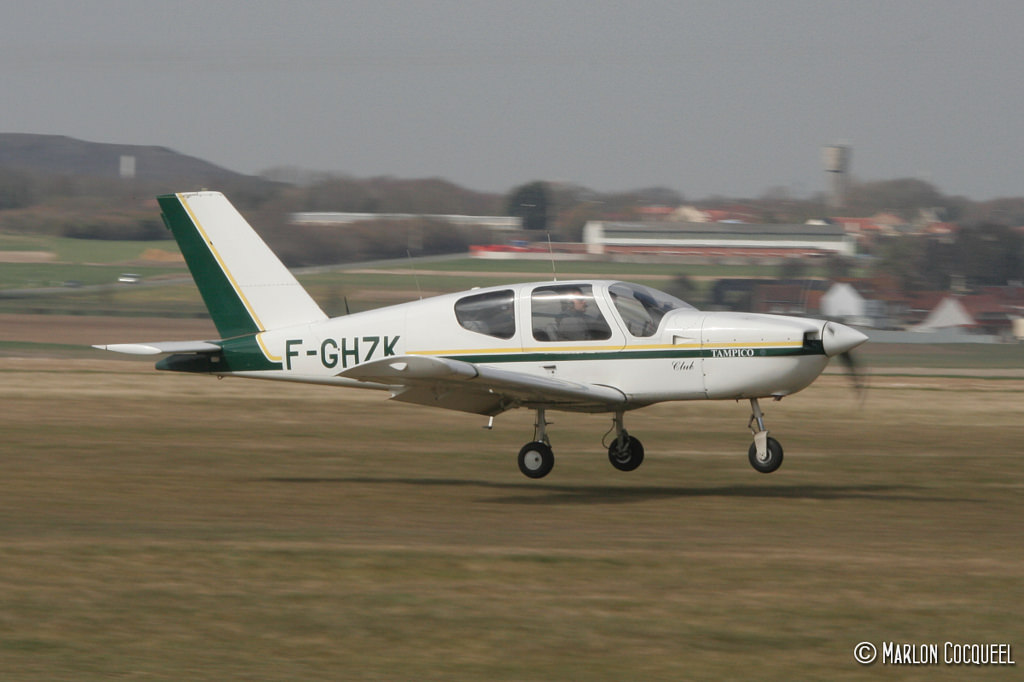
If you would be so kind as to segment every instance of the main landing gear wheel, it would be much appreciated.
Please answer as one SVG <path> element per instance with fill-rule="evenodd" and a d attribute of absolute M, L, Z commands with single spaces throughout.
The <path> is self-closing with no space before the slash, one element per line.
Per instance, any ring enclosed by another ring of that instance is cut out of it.
<path fill-rule="evenodd" d="M 752 443 L 749 449 L 748 456 L 750 463 L 754 469 L 762 473 L 771 473 L 778 469 L 781 465 L 783 460 L 783 449 L 780 443 L 772 437 L 768 437 L 766 451 L 763 458 L 758 456 L 756 443 Z"/>
<path fill-rule="evenodd" d="M 521 472 L 529 478 L 538 479 L 548 475 L 554 466 L 554 456 L 551 448 L 545 443 L 538 441 L 534 441 L 523 446 L 518 455 L 518 465 Z"/>
<path fill-rule="evenodd" d="M 636 438 L 627 434 L 623 439 L 618 438 L 608 447 L 608 454 L 610 463 L 617 469 L 621 471 L 632 471 L 639 467 L 644 458 L 644 449 L 640 441 Z"/>
<path fill-rule="evenodd" d="M 621 471 L 632 471 L 639 467 L 644 458 L 644 448 L 638 439 L 629 435 L 624 426 L 624 411 L 616 411 L 613 418 L 613 428 L 616 433 L 615 438 L 608 447 L 609 462 L 617 469 Z"/>
<path fill-rule="evenodd" d="M 547 424 L 545 408 L 537 408 L 536 413 L 536 419 L 534 427 L 534 440 L 521 448 L 518 455 L 518 465 L 521 472 L 526 476 L 533 479 L 539 479 L 549 474 L 554 465 L 554 455 L 546 434 L 546 428 Z"/>

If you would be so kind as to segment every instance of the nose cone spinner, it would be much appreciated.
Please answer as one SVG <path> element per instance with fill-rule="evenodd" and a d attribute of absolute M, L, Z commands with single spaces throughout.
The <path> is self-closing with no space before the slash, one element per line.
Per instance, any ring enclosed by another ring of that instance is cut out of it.
<path fill-rule="evenodd" d="M 822 343 L 825 354 L 829 357 L 833 357 L 849 351 L 868 340 L 866 335 L 850 327 L 834 322 L 829 322 L 824 325 L 822 332 Z"/>

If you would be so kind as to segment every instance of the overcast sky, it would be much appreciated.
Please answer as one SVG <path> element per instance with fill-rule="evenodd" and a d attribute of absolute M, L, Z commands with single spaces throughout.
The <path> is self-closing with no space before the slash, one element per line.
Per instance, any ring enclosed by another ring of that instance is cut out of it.
<path fill-rule="evenodd" d="M 958 1 L 694 0 L 337 1 L 206 0 L 191 2 L 0 0 L 0 131 L 60 134 L 92 141 L 165 146 L 247 174 L 285 165 L 361 176 L 442 177 L 474 189 L 502 192 L 530 180 L 568 181 L 604 191 L 665 185 L 693 199 L 715 194 L 750 197 L 779 186 L 801 197 L 826 189 L 820 147 L 840 141 L 853 146 L 852 174 L 863 181 L 915 176 L 933 183 L 944 192 L 979 199 L 1024 194 L 1024 1 Z"/>

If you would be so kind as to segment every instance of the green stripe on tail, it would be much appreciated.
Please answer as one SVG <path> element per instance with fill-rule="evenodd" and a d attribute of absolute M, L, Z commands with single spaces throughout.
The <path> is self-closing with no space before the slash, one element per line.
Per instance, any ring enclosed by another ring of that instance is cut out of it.
<path fill-rule="evenodd" d="M 218 261 L 215 248 L 207 239 L 186 208 L 178 195 L 171 194 L 158 197 L 163 219 L 175 238 L 219 334 L 225 339 L 261 332 L 231 280 Z"/>

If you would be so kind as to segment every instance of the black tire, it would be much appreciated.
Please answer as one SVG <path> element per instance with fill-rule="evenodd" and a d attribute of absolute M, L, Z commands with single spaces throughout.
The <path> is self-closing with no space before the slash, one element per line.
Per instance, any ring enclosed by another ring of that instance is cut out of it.
<path fill-rule="evenodd" d="M 762 473 L 771 473 L 778 469 L 781 465 L 783 460 L 783 449 L 780 443 L 772 437 L 767 437 L 767 459 L 763 461 L 758 459 L 757 453 L 756 444 L 752 443 L 748 452 L 748 456 L 751 466 L 756 470 Z"/>
<path fill-rule="evenodd" d="M 521 448 L 518 455 L 518 465 L 521 472 L 526 476 L 533 479 L 544 478 L 554 467 L 554 457 L 551 447 L 542 442 L 536 441 L 528 443 Z"/>
<path fill-rule="evenodd" d="M 617 469 L 621 471 L 633 471 L 641 465 L 644 459 L 644 449 L 640 441 L 632 436 L 627 436 L 624 446 L 620 451 L 617 438 L 609 447 L 608 454 L 610 463 Z"/>

